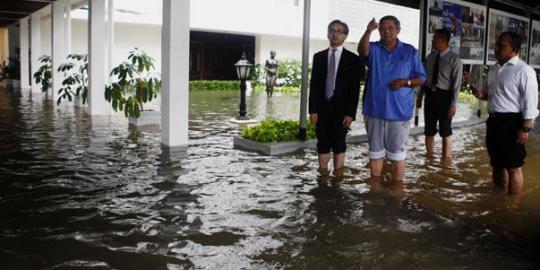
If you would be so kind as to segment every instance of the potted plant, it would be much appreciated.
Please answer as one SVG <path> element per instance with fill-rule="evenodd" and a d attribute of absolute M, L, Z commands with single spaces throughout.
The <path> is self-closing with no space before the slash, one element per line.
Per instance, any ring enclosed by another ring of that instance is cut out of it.
<path fill-rule="evenodd" d="M 87 54 L 71 54 L 67 56 L 68 62 L 60 65 L 57 70 L 64 74 L 65 78 L 62 82 L 62 87 L 58 91 L 58 95 L 57 104 L 60 104 L 63 99 L 67 99 L 71 102 L 73 99 L 75 102 L 75 106 L 79 107 L 84 105 L 86 103 L 88 91 L 88 58 Z"/>
<path fill-rule="evenodd" d="M 36 83 L 41 83 L 41 88 L 42 92 L 46 93 L 51 87 L 52 81 L 52 62 L 51 57 L 47 55 L 44 55 L 39 58 L 39 62 L 42 63 L 37 72 L 35 72 L 33 76 Z"/>
<path fill-rule="evenodd" d="M 149 123 L 144 120 L 138 120 L 143 110 L 143 104 L 151 101 L 156 98 L 161 86 L 161 81 L 154 71 L 154 59 L 143 51 L 136 48 L 128 53 L 128 61 L 124 62 L 113 68 L 110 74 L 113 82 L 105 88 L 105 99 L 112 104 L 114 111 L 123 111 L 126 117 L 130 117 L 130 124 L 136 125 L 159 124 L 159 120 L 155 123 Z"/>

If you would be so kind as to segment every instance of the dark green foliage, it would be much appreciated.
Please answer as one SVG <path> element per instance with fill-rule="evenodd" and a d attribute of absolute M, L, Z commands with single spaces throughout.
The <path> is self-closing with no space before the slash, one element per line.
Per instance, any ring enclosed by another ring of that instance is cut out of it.
<path fill-rule="evenodd" d="M 61 72 L 65 75 L 65 79 L 62 82 L 62 87 L 58 91 L 59 96 L 57 101 L 57 105 L 61 103 L 62 99 L 67 99 L 71 102 L 73 96 L 81 96 L 83 105 L 85 104 L 87 99 L 88 89 L 88 56 L 85 54 L 71 54 L 67 56 L 69 62 L 62 64 L 58 67 L 57 71 Z"/>
<path fill-rule="evenodd" d="M 143 107 L 143 104 L 156 98 L 158 93 L 161 88 L 161 80 L 154 73 L 154 59 L 137 48 L 129 53 L 128 62 L 123 62 L 112 70 L 110 76 L 117 80 L 105 88 L 105 99 L 112 104 L 113 109 L 123 111 L 126 117 L 133 117 L 138 118 Z"/>
<path fill-rule="evenodd" d="M 14 56 L 10 56 L 8 60 L 8 64 L 4 67 L 3 71 L 6 73 L 6 77 L 9 79 L 20 80 L 20 49 L 17 47 L 15 47 L 15 54 Z"/>
<path fill-rule="evenodd" d="M 194 81 L 190 81 L 189 84 L 189 89 L 192 90 L 236 90 L 240 88 L 240 81 L 238 80 L 225 81 L 213 80 L 196 80 Z"/>
<path fill-rule="evenodd" d="M 39 58 L 39 62 L 42 63 L 42 64 L 36 73 L 35 72 L 33 76 L 34 78 L 36 83 L 41 83 L 41 88 L 42 92 L 46 92 L 51 88 L 52 78 L 52 62 L 51 57 L 47 55 L 44 55 Z"/>
<path fill-rule="evenodd" d="M 260 64 L 255 64 L 251 69 L 251 71 L 249 75 L 248 80 L 252 81 L 256 81 L 260 79 L 264 79 L 265 74 L 264 73 L 264 66 Z"/>
<path fill-rule="evenodd" d="M 248 139 L 253 140 L 259 142 L 280 142 L 293 141 L 298 140 L 299 132 L 299 125 L 298 121 L 292 120 L 274 120 L 269 119 L 262 121 L 259 125 L 251 127 L 247 127 L 243 129 L 241 133 L 242 137 Z M 307 126 L 307 139 L 315 139 L 315 126 L 310 123 Z"/>

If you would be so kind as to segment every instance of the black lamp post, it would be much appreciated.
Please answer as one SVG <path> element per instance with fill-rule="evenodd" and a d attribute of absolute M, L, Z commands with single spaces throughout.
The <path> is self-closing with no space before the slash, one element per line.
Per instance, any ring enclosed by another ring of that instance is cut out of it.
<path fill-rule="evenodd" d="M 239 108 L 239 113 L 237 117 L 238 120 L 248 120 L 246 108 L 246 99 L 245 95 L 246 89 L 246 79 L 248 78 L 252 64 L 246 59 L 245 52 L 242 52 L 241 59 L 234 64 L 236 69 L 237 75 L 240 80 L 241 100 Z"/>

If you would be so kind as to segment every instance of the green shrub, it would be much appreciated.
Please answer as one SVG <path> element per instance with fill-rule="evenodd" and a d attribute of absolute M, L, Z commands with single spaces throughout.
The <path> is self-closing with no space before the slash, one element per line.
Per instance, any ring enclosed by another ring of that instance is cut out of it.
<path fill-rule="evenodd" d="M 265 77 L 264 66 L 259 63 L 253 66 L 249 75 L 249 78 L 247 78 L 251 81 L 264 81 Z"/>
<path fill-rule="evenodd" d="M 192 90 L 236 90 L 240 88 L 240 81 L 238 80 L 232 80 L 228 81 L 222 80 L 195 80 L 189 82 L 189 89 Z"/>
<path fill-rule="evenodd" d="M 275 86 L 274 88 L 274 92 L 291 93 L 300 93 L 301 88 L 299 87 L 301 86 Z M 256 91 L 264 91 L 266 90 L 266 86 L 263 84 L 258 84 L 254 85 L 252 84 L 253 89 Z"/>
<path fill-rule="evenodd" d="M 140 117 L 140 113 L 143 109 L 143 104 L 151 101 L 156 98 L 161 88 L 161 79 L 155 74 L 154 59 L 143 51 L 136 48 L 128 53 L 128 59 L 112 69 L 110 76 L 114 81 L 106 87 L 104 92 L 105 98 L 111 104 L 114 111 L 123 111 L 126 117 Z"/>
<path fill-rule="evenodd" d="M 62 87 L 58 91 L 58 95 L 57 104 L 59 105 L 63 99 L 67 99 L 71 102 L 73 96 L 80 96 L 82 99 L 82 104 L 86 104 L 87 97 L 88 93 L 88 54 L 70 54 L 67 56 L 68 62 L 62 64 L 58 67 L 57 71 L 63 73 L 65 77 L 62 83 Z"/>
<path fill-rule="evenodd" d="M 458 97 L 459 101 L 464 102 L 470 104 L 476 104 L 477 102 L 477 98 L 469 91 L 463 91 L 462 89 L 462 92 L 460 92 Z"/>
<path fill-rule="evenodd" d="M 293 141 L 298 140 L 299 132 L 299 125 L 298 121 L 292 120 L 276 120 L 269 119 L 262 121 L 259 125 L 251 127 L 247 127 L 243 129 L 241 133 L 242 137 L 248 139 L 253 140 L 259 142 L 278 142 Z M 311 139 L 315 138 L 315 126 L 310 123 L 307 126 L 307 139 Z"/>
<path fill-rule="evenodd" d="M 302 68 L 301 61 L 293 59 L 285 59 L 278 62 L 278 74 L 277 83 L 279 86 L 283 85 L 299 87 L 301 85 L 302 75 Z"/>
<path fill-rule="evenodd" d="M 39 59 L 39 61 L 42 65 L 39 68 L 33 75 L 34 79 L 37 84 L 41 83 L 41 88 L 42 92 L 46 92 L 51 88 L 52 82 L 52 60 L 50 56 L 46 55 L 42 55 Z"/>

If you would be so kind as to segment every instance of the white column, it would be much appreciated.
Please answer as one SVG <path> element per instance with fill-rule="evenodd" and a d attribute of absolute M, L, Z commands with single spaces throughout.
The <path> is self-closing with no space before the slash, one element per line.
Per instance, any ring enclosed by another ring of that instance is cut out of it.
<path fill-rule="evenodd" d="M 58 91 L 62 86 L 62 82 L 64 78 L 62 72 L 58 72 L 57 69 L 66 59 L 65 38 L 65 21 L 64 17 L 65 7 L 65 3 L 63 0 L 59 0 L 52 3 L 52 15 L 51 30 L 52 36 L 51 40 L 52 62 L 52 100 L 57 101 Z"/>
<path fill-rule="evenodd" d="M 29 55 L 29 19 L 30 18 L 26 17 L 20 20 L 20 64 L 21 86 L 22 89 L 30 89 L 29 60 L 30 62 Z"/>
<path fill-rule="evenodd" d="M 88 105 L 87 110 L 90 115 L 105 115 L 110 113 L 110 104 L 104 99 L 105 79 L 105 48 L 104 44 L 106 44 L 106 24 L 105 20 L 106 10 L 105 0 L 89 0 L 89 14 L 88 41 L 89 63 L 89 78 Z"/>
<path fill-rule="evenodd" d="M 71 54 L 71 2 L 70 0 L 66 0 L 65 6 L 65 32 L 64 36 L 65 40 L 65 50 L 67 54 Z"/>
<path fill-rule="evenodd" d="M 190 11 L 190 1 L 163 0 L 162 48 L 162 74 L 161 119 L 161 137 L 162 145 L 169 147 L 187 147 L 188 143 L 189 82 L 189 47 L 190 41 L 189 37 L 190 29 L 189 19 Z"/>
<path fill-rule="evenodd" d="M 20 41 L 18 38 L 19 34 L 20 36 L 20 31 L 18 27 L 17 27 L 13 25 L 7 28 L 8 30 L 8 44 L 9 48 L 8 57 L 12 57 L 16 55 L 15 50 L 15 48 L 20 48 Z"/>
<path fill-rule="evenodd" d="M 114 0 L 108 0 L 108 25 L 107 23 L 108 29 L 108 35 L 107 62 L 107 67 L 106 72 L 109 73 L 111 72 L 113 63 L 112 64 L 113 59 L 114 35 Z M 107 82 L 110 83 L 110 76 L 107 76 Z"/>
<path fill-rule="evenodd" d="M 41 57 L 41 15 L 37 13 L 33 13 L 31 16 L 31 37 L 30 35 L 31 43 L 31 48 L 30 52 L 31 56 L 31 88 L 33 92 L 41 92 L 40 85 L 41 84 L 37 84 L 33 78 L 34 73 L 38 70 L 40 65 L 39 60 L 40 55 Z"/>

